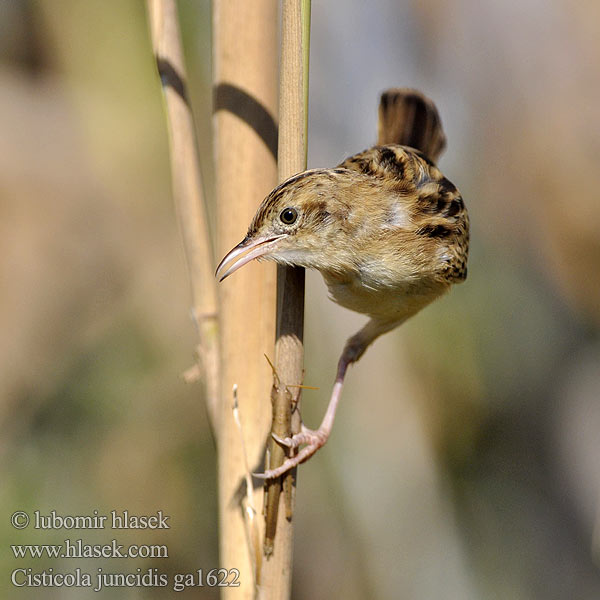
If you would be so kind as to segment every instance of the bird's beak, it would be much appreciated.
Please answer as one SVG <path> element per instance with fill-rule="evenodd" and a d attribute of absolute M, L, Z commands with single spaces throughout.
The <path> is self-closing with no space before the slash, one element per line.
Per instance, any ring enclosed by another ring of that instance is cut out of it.
<path fill-rule="evenodd" d="M 250 238 L 245 239 L 232 249 L 222 260 L 218 266 L 215 275 L 221 281 L 249 262 L 268 253 L 280 238 L 284 237 L 282 234 L 270 237 Z M 224 268 L 230 263 L 229 269 Z"/>

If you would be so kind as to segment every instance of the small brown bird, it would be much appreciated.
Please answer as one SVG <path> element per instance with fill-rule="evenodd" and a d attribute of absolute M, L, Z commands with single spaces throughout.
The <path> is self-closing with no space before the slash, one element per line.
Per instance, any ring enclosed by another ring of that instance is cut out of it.
<path fill-rule="evenodd" d="M 249 227 L 246 237 L 222 259 L 216 273 L 221 281 L 253 259 L 264 258 L 283 264 L 318 269 L 326 282 L 332 299 L 340 305 L 371 317 L 366 325 L 347 341 L 338 363 L 337 376 L 327 411 L 319 428 L 312 431 L 303 425 L 300 433 L 277 441 L 291 448 L 306 444 L 294 457 L 288 458 L 279 468 L 263 473 L 264 478 L 277 477 L 310 457 L 327 441 L 331 431 L 347 367 L 358 359 L 378 336 L 395 328 L 466 277 L 469 234 L 468 215 L 460 193 L 434 164 L 445 145 L 445 138 L 435 105 L 416 90 L 393 89 L 381 96 L 379 122 L 379 145 L 350 157 L 333 169 L 311 169 L 293 176 L 275 188 L 261 204 Z"/>

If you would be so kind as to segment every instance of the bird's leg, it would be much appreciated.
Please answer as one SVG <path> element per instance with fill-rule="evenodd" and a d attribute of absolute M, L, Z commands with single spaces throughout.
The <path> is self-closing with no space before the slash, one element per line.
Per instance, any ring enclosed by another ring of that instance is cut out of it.
<path fill-rule="evenodd" d="M 272 434 L 275 440 L 279 443 L 293 449 L 306 444 L 295 456 L 286 459 L 279 467 L 266 471 L 262 474 L 255 474 L 255 476 L 266 479 L 278 477 L 284 473 L 310 458 L 321 447 L 327 442 L 332 429 L 338 404 L 341 396 L 345 376 L 348 366 L 359 359 L 371 343 L 380 335 L 396 326 L 397 322 L 385 324 L 372 319 L 356 334 L 348 339 L 338 363 L 336 379 L 326 413 L 318 429 L 314 430 L 309 429 L 302 424 L 301 431 L 291 437 L 281 438 Z"/>
<path fill-rule="evenodd" d="M 278 477 L 308 459 L 321 447 L 325 444 L 330 434 L 341 394 L 346 370 L 351 361 L 347 359 L 344 351 L 339 361 L 337 375 L 327 410 L 320 426 L 317 430 L 310 430 L 303 423 L 300 432 L 291 437 L 281 438 L 272 434 L 277 442 L 291 449 L 296 448 L 302 444 L 307 444 L 294 456 L 286 459 L 279 467 L 266 471 L 262 474 L 254 474 L 258 477 L 268 479 Z"/>

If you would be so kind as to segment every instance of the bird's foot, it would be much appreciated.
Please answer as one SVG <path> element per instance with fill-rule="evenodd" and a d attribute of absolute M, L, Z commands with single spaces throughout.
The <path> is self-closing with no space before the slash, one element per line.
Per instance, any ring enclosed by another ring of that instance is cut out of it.
<path fill-rule="evenodd" d="M 302 431 L 290 437 L 282 438 L 274 434 L 270 434 L 278 443 L 291 449 L 297 448 L 303 444 L 307 444 L 295 456 L 288 458 L 278 468 L 267 470 L 261 474 L 254 473 L 254 476 L 263 479 L 272 479 L 280 476 L 307 460 L 320 448 L 325 444 L 329 436 L 329 432 L 322 427 L 317 430 L 311 430 L 302 425 Z"/>
<path fill-rule="evenodd" d="M 271 435 L 278 443 L 291 449 L 298 448 L 301 444 L 316 445 L 319 447 L 323 446 L 328 439 L 329 433 L 325 431 L 321 428 L 317 430 L 311 430 L 303 424 L 301 426 L 301 431 L 290 437 L 283 438 L 273 433 Z"/>

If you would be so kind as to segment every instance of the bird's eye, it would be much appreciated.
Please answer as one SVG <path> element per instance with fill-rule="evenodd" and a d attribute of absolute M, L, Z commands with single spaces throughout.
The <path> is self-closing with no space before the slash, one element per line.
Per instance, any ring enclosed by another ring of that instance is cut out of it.
<path fill-rule="evenodd" d="M 283 210 L 280 214 L 280 218 L 281 222 L 287 225 L 293 224 L 296 220 L 298 216 L 297 209 L 288 207 Z"/>

